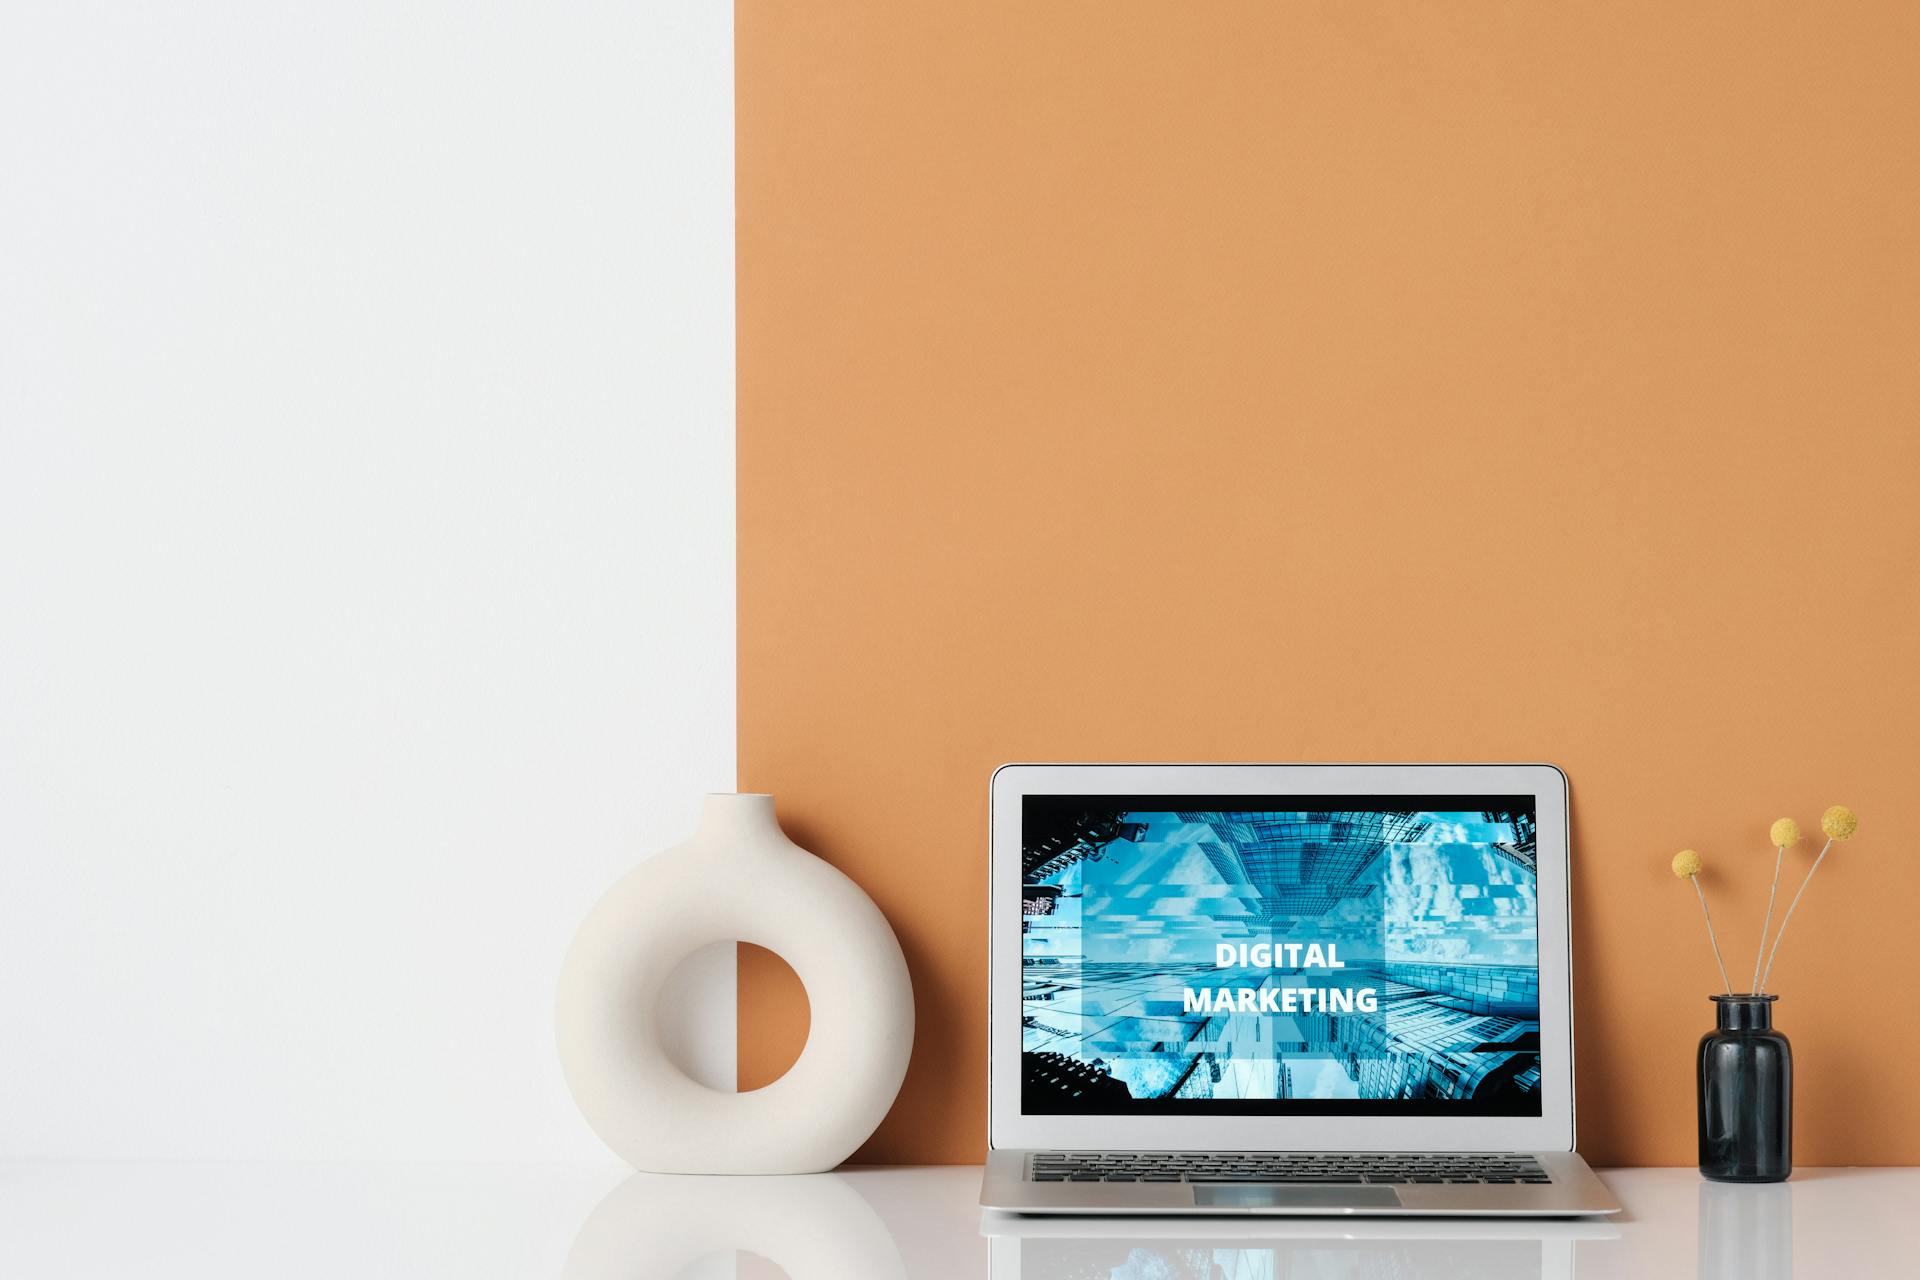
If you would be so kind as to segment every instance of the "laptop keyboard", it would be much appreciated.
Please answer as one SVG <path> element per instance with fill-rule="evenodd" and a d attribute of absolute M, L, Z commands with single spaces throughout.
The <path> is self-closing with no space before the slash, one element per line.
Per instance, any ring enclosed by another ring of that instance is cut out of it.
<path fill-rule="evenodd" d="M 1035 1182 L 1150 1182 L 1384 1184 L 1550 1184 L 1551 1178 L 1531 1156 L 1496 1153 L 1426 1153 L 1422 1154 L 1338 1153 L 1043 1152 L 1032 1155 L 1029 1176 Z"/>

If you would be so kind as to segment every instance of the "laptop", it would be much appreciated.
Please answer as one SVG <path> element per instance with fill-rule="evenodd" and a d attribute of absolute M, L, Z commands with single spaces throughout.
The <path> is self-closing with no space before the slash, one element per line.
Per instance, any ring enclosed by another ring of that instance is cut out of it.
<path fill-rule="evenodd" d="M 1575 1152 L 1566 777 L 1552 765 L 1273 765 L 1011 764 L 995 772 L 991 788 L 990 1143 L 981 1206 L 1018 1214 L 1579 1216 L 1618 1213 L 1620 1205 Z"/>

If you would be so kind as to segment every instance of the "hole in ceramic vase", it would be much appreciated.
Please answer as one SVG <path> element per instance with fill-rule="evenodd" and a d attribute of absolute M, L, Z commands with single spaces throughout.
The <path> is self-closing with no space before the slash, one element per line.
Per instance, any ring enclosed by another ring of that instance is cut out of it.
<path fill-rule="evenodd" d="M 738 944 L 738 1063 L 737 1088 L 743 1092 L 765 1087 L 782 1077 L 798 1059 L 805 1046 L 810 1025 L 810 1009 L 805 990 L 796 972 L 777 953 L 744 941 Z"/>
<path fill-rule="evenodd" d="M 670 1061 L 690 1078 L 710 1088 L 725 1091 L 734 1089 L 735 1061 L 732 1045 L 734 1033 L 732 1003 L 727 997 L 735 979 L 734 942 L 718 942 L 696 950 L 676 965 L 666 982 L 655 1016 L 663 1048 Z"/>

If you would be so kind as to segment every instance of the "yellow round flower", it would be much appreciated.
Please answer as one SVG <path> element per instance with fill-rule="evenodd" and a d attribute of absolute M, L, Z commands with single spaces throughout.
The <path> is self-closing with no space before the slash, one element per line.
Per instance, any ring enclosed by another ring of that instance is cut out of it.
<path fill-rule="evenodd" d="M 1770 838 L 1773 844 L 1781 848 L 1793 846 L 1801 839 L 1801 833 L 1796 820 L 1782 817 L 1773 822 L 1770 828 Z"/>
<path fill-rule="evenodd" d="M 1674 874 L 1680 878 L 1689 878 L 1699 873 L 1703 865 L 1701 857 L 1696 851 L 1689 849 L 1677 853 L 1672 860 L 1671 866 Z"/>
<path fill-rule="evenodd" d="M 1836 841 L 1845 841 L 1855 834 L 1857 827 L 1857 818 L 1851 809 L 1841 805 L 1836 805 L 1827 809 L 1821 819 L 1821 828 L 1828 837 Z"/>

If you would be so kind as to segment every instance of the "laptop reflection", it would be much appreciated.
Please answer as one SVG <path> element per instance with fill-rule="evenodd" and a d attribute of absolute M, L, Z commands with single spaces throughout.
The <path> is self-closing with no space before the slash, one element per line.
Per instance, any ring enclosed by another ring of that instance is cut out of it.
<path fill-rule="evenodd" d="M 1576 1242 L 1618 1239 L 1619 1229 L 1601 1220 L 1398 1219 L 1372 1220 L 1133 1218 L 1036 1218 L 984 1213 L 981 1232 L 989 1237 L 992 1280 L 1358 1280 L 1375 1277 L 1429 1277 L 1464 1280 L 1567 1280 L 1573 1275 Z"/>

